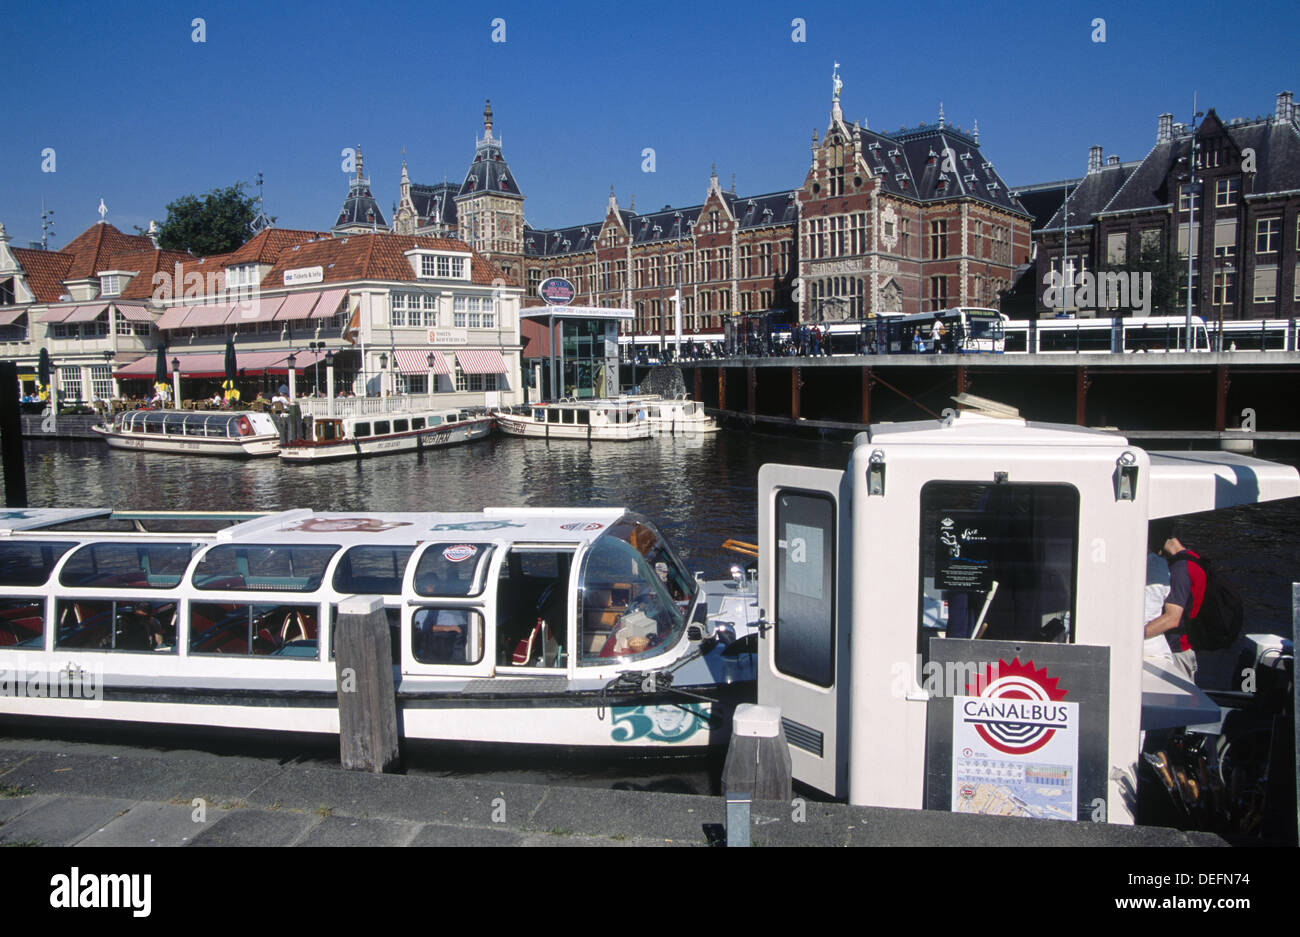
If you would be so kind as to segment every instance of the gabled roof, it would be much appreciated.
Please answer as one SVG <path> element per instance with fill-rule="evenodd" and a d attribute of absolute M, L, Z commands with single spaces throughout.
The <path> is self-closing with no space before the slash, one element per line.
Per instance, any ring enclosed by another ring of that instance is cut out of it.
<path fill-rule="evenodd" d="M 133 271 L 137 274 L 123 288 L 119 299 L 150 299 L 157 287 L 153 282 L 155 273 L 162 272 L 170 278 L 174 277 L 176 263 L 184 264 L 195 259 L 190 255 L 181 251 L 169 250 L 150 250 L 111 255 L 106 269 Z"/>
<path fill-rule="evenodd" d="M 33 294 L 35 303 L 56 303 L 65 292 L 62 282 L 67 276 L 74 260 L 73 255 L 65 252 L 23 248 L 12 248 L 12 253 L 22 269 L 27 284 Z"/>
<path fill-rule="evenodd" d="M 1071 228 L 1091 224 L 1099 212 L 1105 209 L 1125 183 L 1139 167 L 1138 163 L 1107 164 L 1086 175 L 1070 190 L 1068 202 L 1069 222 Z M 1059 230 L 1064 226 L 1065 211 L 1063 206 L 1058 205 L 1057 209 L 1041 228 L 1047 230 Z"/>
<path fill-rule="evenodd" d="M 100 222 L 91 226 L 62 249 L 60 253 L 73 255 L 74 260 L 64 279 L 82 279 L 95 277 L 100 270 L 111 269 L 107 263 L 108 257 L 113 254 L 155 250 L 154 246 L 149 237 L 141 235 L 126 235 L 109 223 Z"/>
<path fill-rule="evenodd" d="M 273 264 L 280 252 L 293 244 L 329 236 L 327 232 L 288 229 L 270 228 L 256 234 L 237 249 L 227 255 L 227 266 L 256 263 L 261 264 Z"/>

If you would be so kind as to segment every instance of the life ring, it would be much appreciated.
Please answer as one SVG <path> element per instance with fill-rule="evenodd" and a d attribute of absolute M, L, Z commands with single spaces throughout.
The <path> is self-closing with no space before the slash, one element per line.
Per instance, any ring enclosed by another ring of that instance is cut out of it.
<path fill-rule="evenodd" d="M 247 417 L 240 416 L 237 423 L 239 434 L 242 436 L 247 436 L 252 434 L 252 427 Z"/>

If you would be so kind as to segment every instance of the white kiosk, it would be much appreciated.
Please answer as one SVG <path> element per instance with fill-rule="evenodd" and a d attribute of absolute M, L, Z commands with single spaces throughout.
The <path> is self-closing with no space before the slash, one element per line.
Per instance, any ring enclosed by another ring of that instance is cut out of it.
<path fill-rule="evenodd" d="M 846 472 L 769 464 L 759 474 L 760 604 L 766 616 L 760 641 L 758 703 L 780 707 L 795 779 L 856 805 L 942 809 L 1132 823 L 1141 729 L 1201 723 L 1217 717 L 1218 708 L 1194 686 L 1143 660 L 1142 624 L 1148 520 L 1300 495 L 1300 475 L 1291 467 L 1224 453 L 1147 453 L 1119 435 L 1072 426 L 1028 423 L 1009 408 L 964 395 L 944 420 L 874 426 L 857 436 Z"/>

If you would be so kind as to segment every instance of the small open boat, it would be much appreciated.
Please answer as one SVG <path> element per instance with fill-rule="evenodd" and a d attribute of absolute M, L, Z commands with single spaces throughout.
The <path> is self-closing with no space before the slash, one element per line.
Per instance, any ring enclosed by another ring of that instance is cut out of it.
<path fill-rule="evenodd" d="M 294 440 L 279 449 L 280 459 L 289 462 L 316 462 L 420 450 L 457 444 L 485 438 L 492 432 L 493 421 L 490 416 L 473 416 L 459 409 L 385 414 L 371 414 L 338 418 L 317 417 L 312 420 L 311 438 Z"/>
<path fill-rule="evenodd" d="M 0 523 L 0 660 L 8 691 L 0 694 L 0 713 L 30 719 L 82 719 L 328 734 L 340 731 L 334 643 L 340 601 L 357 594 L 382 596 L 389 621 L 399 723 L 406 739 L 627 749 L 700 747 L 724 742 L 731 705 L 753 697 L 755 666 L 748 623 L 758 618 L 753 584 L 742 579 L 710 585 L 691 575 L 649 520 L 621 509 L 500 508 L 476 513 L 328 513 L 294 510 L 270 514 L 192 515 L 64 509 L 11 510 Z"/>
<path fill-rule="evenodd" d="M 653 433 L 645 406 L 631 398 L 580 400 L 570 399 L 503 410 L 493 411 L 500 430 L 510 435 L 551 439 L 572 439 L 592 441 L 624 441 L 649 438 Z"/>
<path fill-rule="evenodd" d="M 280 438 L 271 415 L 252 411 L 198 411 L 137 409 L 119 413 L 111 423 L 92 427 L 112 448 L 181 454 L 226 456 L 239 458 L 275 455 L 279 447 Z"/>

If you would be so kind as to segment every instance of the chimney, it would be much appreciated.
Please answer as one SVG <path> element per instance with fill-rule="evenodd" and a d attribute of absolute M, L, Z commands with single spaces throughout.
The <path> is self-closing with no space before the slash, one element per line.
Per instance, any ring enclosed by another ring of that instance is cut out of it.
<path fill-rule="evenodd" d="M 1089 174 L 1100 171 L 1102 163 L 1102 154 L 1103 148 L 1098 145 L 1094 145 L 1089 148 L 1088 169 Z"/>
<path fill-rule="evenodd" d="M 1276 104 L 1274 121 L 1279 124 L 1291 122 L 1293 114 L 1293 96 L 1291 91 L 1282 91 L 1277 94 L 1276 99 Z"/>
<path fill-rule="evenodd" d="M 1172 141 L 1173 117 L 1172 113 L 1162 113 L 1158 119 L 1158 123 L 1157 144 Z"/>
<path fill-rule="evenodd" d="M 1106 158 L 1106 166 L 1116 166 L 1120 164 L 1120 159 L 1118 155 L 1111 155 Z"/>

